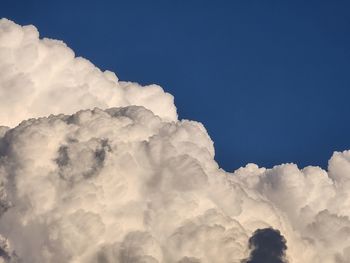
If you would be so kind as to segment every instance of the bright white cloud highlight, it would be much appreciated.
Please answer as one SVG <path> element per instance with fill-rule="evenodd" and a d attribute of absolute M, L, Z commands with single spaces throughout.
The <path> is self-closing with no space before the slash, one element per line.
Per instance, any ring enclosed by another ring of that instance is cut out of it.
<path fill-rule="evenodd" d="M 280 230 L 287 241 L 287 256 L 290 263 L 345 263 L 350 261 L 350 151 L 335 153 L 330 160 L 328 172 L 316 167 L 299 168 L 293 164 L 285 164 L 269 169 L 250 164 L 232 173 L 222 171 L 214 160 L 213 143 L 201 123 L 186 120 L 178 121 L 172 97 L 157 86 L 140 87 L 138 84 L 119 82 L 113 73 L 100 71 L 85 59 L 75 58 L 73 52 L 61 42 L 45 39 L 39 41 L 37 30 L 32 26 L 22 27 L 4 19 L 0 23 L 0 123 L 9 126 L 19 125 L 13 128 L 0 127 L 0 262 L 100 263 L 129 262 L 169 263 L 176 262 L 229 262 L 238 263 L 249 255 L 247 246 L 249 237 L 257 228 L 272 227 Z M 24 120 L 32 117 L 47 116 L 52 113 L 60 115 Z"/>
<path fill-rule="evenodd" d="M 104 109 L 109 107 L 133 105 L 145 106 L 166 120 L 177 120 L 176 108 L 173 103 L 173 96 L 163 91 L 161 87 L 154 85 L 143 87 L 135 83 L 119 81 L 115 74 L 109 71 L 102 72 L 86 59 L 79 57 L 75 57 L 74 52 L 61 41 L 46 39 L 39 39 L 39 33 L 33 25 L 22 27 L 6 19 L 0 19 L 0 125 L 14 126 L 24 119 L 62 113 L 73 113 L 81 109 L 97 107 Z"/>

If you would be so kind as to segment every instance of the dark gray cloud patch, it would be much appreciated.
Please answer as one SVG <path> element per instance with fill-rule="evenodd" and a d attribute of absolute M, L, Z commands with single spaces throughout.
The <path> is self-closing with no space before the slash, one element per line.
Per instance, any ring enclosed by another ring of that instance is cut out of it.
<path fill-rule="evenodd" d="M 59 168 L 59 174 L 61 178 L 70 181 L 79 180 L 84 178 L 88 178 L 92 177 L 98 173 L 103 166 L 106 156 L 106 152 L 110 152 L 111 150 L 107 140 L 103 139 L 92 139 L 87 142 L 72 142 L 67 145 L 63 145 L 59 148 L 58 152 L 58 156 L 55 161 Z"/>
<path fill-rule="evenodd" d="M 9 128 L 5 126 L 0 126 L 0 157 L 4 155 L 8 147 L 8 145 L 5 139 L 6 132 L 10 129 Z"/>
<path fill-rule="evenodd" d="M 19 260 L 17 256 L 14 252 L 12 254 L 9 250 L 9 247 L 8 240 L 7 240 L 0 236 L 0 262 L 3 263 L 23 263 L 23 262 Z"/>
<path fill-rule="evenodd" d="M 249 249 L 251 249 L 250 258 L 242 261 L 242 263 L 286 263 L 288 262 L 285 257 L 285 253 L 287 249 L 286 241 L 283 235 L 281 235 L 280 231 L 275 229 L 269 228 L 263 229 L 257 229 L 249 240 Z"/>

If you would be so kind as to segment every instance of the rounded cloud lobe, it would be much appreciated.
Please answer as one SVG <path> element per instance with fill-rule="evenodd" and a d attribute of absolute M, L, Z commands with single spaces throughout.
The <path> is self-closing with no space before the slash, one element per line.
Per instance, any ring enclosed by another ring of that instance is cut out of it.
<path fill-rule="evenodd" d="M 330 160 L 328 172 L 318 167 L 299 168 L 293 164 L 284 164 L 268 169 L 249 164 L 231 173 L 223 171 L 214 160 L 213 144 L 204 127 L 198 122 L 177 119 L 173 98 L 156 85 L 142 87 L 134 83 L 120 82 L 112 72 L 102 72 L 85 59 L 75 58 L 73 52 L 61 42 L 39 38 L 34 26 L 20 26 L 4 18 L 0 24 L 0 124 L 14 128 L 0 127 L 0 262 L 53 263 L 170 262 L 241 262 L 250 257 L 249 243 L 258 229 L 278 229 L 286 242 L 285 260 L 292 263 L 307 262 L 341 263 L 350 262 L 350 151 L 336 152 Z"/>
<path fill-rule="evenodd" d="M 249 246 L 252 250 L 250 256 L 250 258 L 242 262 L 247 263 L 263 263 L 267 262 L 272 263 L 286 263 L 285 258 L 285 251 L 287 248 L 286 241 L 279 231 L 271 228 L 266 228 L 264 229 L 259 229 L 255 231 L 253 235 L 249 240 Z"/>
<path fill-rule="evenodd" d="M 161 117 L 167 120 L 176 120 L 177 116 L 172 95 L 164 92 L 161 87 L 154 85 L 143 87 L 135 83 L 119 81 L 115 74 L 109 71 L 102 72 L 86 59 L 79 57 L 75 57 L 74 52 L 61 41 L 46 39 L 39 39 L 39 33 L 33 25 L 22 27 L 6 19 L 0 19 L 0 125 L 13 126 L 26 119 L 54 114 L 66 113 L 70 114 L 82 109 L 97 107 L 105 109 L 110 107 L 134 105 L 145 106 Z"/>

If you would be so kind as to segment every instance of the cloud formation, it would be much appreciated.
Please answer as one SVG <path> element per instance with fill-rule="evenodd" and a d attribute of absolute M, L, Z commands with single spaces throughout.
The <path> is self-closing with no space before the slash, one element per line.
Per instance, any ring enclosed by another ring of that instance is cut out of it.
<path fill-rule="evenodd" d="M 62 113 L 73 113 L 79 110 L 97 107 L 104 109 L 110 107 L 134 105 L 144 106 L 166 120 L 177 120 L 176 108 L 173 103 L 173 96 L 163 91 L 161 87 L 154 85 L 142 87 L 136 83 L 119 81 L 116 75 L 109 71 L 102 72 L 87 60 L 81 57 L 75 57 L 74 52 L 61 41 L 44 38 L 40 40 L 38 30 L 32 25 L 22 27 L 6 19 L 0 19 L 0 125 L 14 126 L 24 119 Z"/>
<path fill-rule="evenodd" d="M 249 240 L 256 230 L 268 228 L 278 229 L 287 242 L 286 259 L 291 263 L 319 262 L 350 263 L 350 151 L 335 152 L 329 162 L 328 172 L 312 165 L 301 170 L 294 164 L 282 164 L 269 169 L 250 164 L 231 173 L 220 169 L 214 159 L 213 143 L 201 123 L 177 119 L 173 98 L 157 86 L 142 87 L 136 84 L 120 82 L 111 71 L 103 73 L 86 60 L 74 57 L 73 52 L 61 42 L 38 38 L 37 30 L 32 26 L 20 26 L 4 18 L 0 23 L 0 124 L 13 127 L 0 127 L 0 262 L 100 263 L 125 262 L 173 263 L 218 262 L 238 263 L 250 256 Z"/>

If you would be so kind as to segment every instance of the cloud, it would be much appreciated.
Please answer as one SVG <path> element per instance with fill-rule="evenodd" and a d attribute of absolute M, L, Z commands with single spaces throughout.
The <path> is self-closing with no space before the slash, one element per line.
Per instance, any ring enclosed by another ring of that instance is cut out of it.
<path fill-rule="evenodd" d="M 249 263 L 286 263 L 285 256 L 285 252 L 287 248 L 285 238 L 281 235 L 279 231 L 271 228 L 267 228 L 263 229 L 259 229 L 255 231 L 253 235 L 249 240 L 249 248 L 252 249 L 249 260 L 245 260 L 242 262 Z"/>
<path fill-rule="evenodd" d="M 164 92 L 162 88 L 156 85 L 151 85 L 143 87 L 135 83 L 119 81 L 115 74 L 109 71 L 102 72 L 86 59 L 75 56 L 74 52 L 61 41 L 44 38 L 40 40 L 38 30 L 32 25 L 22 27 L 6 19 L 0 19 L 0 125 L 12 127 L 25 119 L 63 113 L 73 113 L 79 110 L 97 107 L 104 109 L 110 107 L 134 105 L 145 106 L 161 117 L 167 120 L 177 120 L 176 108 L 173 103 L 173 96 Z"/>
<path fill-rule="evenodd" d="M 213 143 L 201 123 L 177 119 L 172 97 L 156 86 L 142 87 L 117 81 L 112 73 L 103 73 L 86 60 L 74 57 L 72 51 L 59 41 L 39 40 L 37 30 L 32 26 L 21 27 L 7 20 L 0 21 L 0 92 L 1 124 L 15 127 L 0 127 L 0 257 L 4 262 L 49 263 L 173 262 L 220 262 L 239 263 L 250 257 L 249 242 L 256 248 L 263 229 L 283 243 L 285 238 L 288 245 L 285 255 L 290 263 L 321 262 L 350 262 L 350 151 L 335 152 L 329 162 L 329 172 L 313 166 L 300 169 L 294 164 L 283 164 L 269 169 L 250 164 L 231 173 L 220 169 L 214 159 Z"/>

